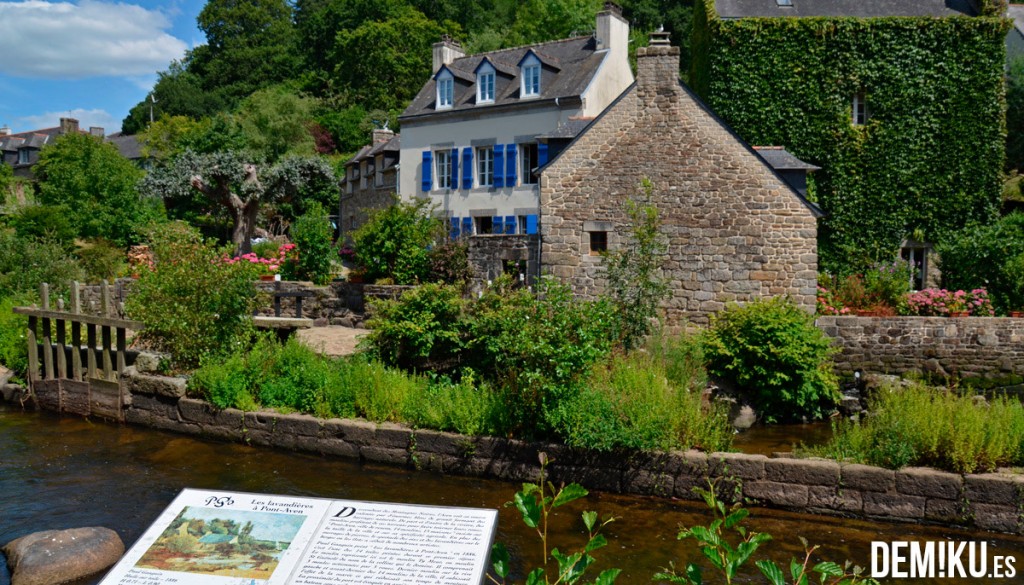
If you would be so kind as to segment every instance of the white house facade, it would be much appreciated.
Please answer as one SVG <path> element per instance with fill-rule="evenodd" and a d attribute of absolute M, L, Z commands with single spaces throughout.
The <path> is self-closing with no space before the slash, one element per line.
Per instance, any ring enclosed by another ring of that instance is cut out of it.
<path fill-rule="evenodd" d="M 400 118 L 402 129 L 400 159 L 399 192 L 404 199 L 428 197 L 437 213 L 449 219 L 452 235 L 536 233 L 540 205 L 537 170 L 558 153 L 574 136 L 634 82 L 628 59 L 628 26 L 616 4 L 606 3 L 605 10 L 597 15 L 595 35 L 466 56 L 457 44 L 449 40 L 434 44 L 433 75 Z"/>

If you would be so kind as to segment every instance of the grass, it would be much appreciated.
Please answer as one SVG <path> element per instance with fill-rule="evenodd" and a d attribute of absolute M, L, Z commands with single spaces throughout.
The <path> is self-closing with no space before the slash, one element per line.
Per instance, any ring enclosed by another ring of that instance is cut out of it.
<path fill-rule="evenodd" d="M 826 445 L 805 450 L 808 454 L 896 469 L 908 466 L 928 466 L 959 473 L 988 472 L 1000 467 L 1024 465 L 1024 406 L 1016 399 L 1000 396 L 980 403 L 971 395 L 917 383 L 904 389 L 890 388 L 881 390 L 870 402 L 869 410 L 872 414 L 857 423 L 844 422 L 836 425 L 833 440 Z"/>

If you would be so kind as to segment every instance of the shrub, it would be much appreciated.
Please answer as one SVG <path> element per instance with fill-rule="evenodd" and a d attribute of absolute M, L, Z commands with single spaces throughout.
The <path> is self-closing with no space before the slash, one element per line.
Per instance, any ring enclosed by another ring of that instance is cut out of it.
<path fill-rule="evenodd" d="M 883 305 L 898 311 L 903 304 L 905 295 L 912 291 L 913 268 L 910 263 L 904 260 L 897 260 L 891 263 L 877 263 L 864 273 L 864 280 L 866 289 L 872 300 L 874 305 Z"/>
<path fill-rule="evenodd" d="M 872 397 L 869 406 L 871 415 L 858 422 L 840 424 L 830 444 L 808 450 L 812 454 L 896 469 L 910 465 L 935 467 L 959 473 L 968 473 L 992 471 L 999 467 L 1024 464 L 1024 408 L 1018 400 L 1002 396 L 980 404 L 970 395 L 915 384 L 906 388 L 884 388 Z"/>
<path fill-rule="evenodd" d="M 652 321 L 658 317 L 657 306 L 671 294 L 666 280 L 661 274 L 661 267 L 667 247 L 664 236 L 659 232 L 660 224 L 657 208 L 647 203 L 643 204 L 627 199 L 625 207 L 629 223 L 626 238 L 627 245 L 604 255 L 608 280 L 608 294 L 617 309 L 621 341 L 626 349 L 632 349 L 640 344 L 650 331 Z M 645 200 L 650 201 L 653 190 L 652 184 L 645 178 L 642 183 Z"/>
<path fill-rule="evenodd" d="M 835 291 L 836 284 L 834 277 L 826 274 L 819 274 L 818 280 L 816 302 L 816 313 L 819 315 L 844 315 L 848 314 L 852 311 L 845 306 L 843 301 Z"/>
<path fill-rule="evenodd" d="M 403 421 L 402 413 L 407 411 L 407 404 L 426 388 L 426 381 L 421 377 L 408 375 L 398 370 L 388 368 L 379 362 L 368 359 L 364 356 L 354 356 L 342 361 L 341 384 L 352 396 L 351 400 L 356 414 L 376 422 L 392 421 L 397 422 Z"/>
<path fill-rule="evenodd" d="M 257 394 L 260 404 L 269 407 L 315 414 L 322 417 L 341 416 L 353 416 L 354 408 L 343 408 L 337 413 L 332 409 L 341 405 L 336 396 L 332 405 L 327 398 L 330 389 L 342 388 L 343 381 L 338 366 L 330 359 L 319 355 L 313 350 L 292 339 L 283 345 L 278 344 L 275 340 L 268 338 L 261 341 L 250 353 L 259 366 L 257 386 Z"/>
<path fill-rule="evenodd" d="M 289 279 L 309 280 L 320 286 L 330 281 L 332 273 L 332 261 L 334 254 L 332 240 L 332 228 L 327 214 L 318 202 L 312 201 L 308 204 L 307 212 L 296 220 L 291 229 L 291 237 L 298 249 L 298 258 L 293 262 L 287 263 Z"/>
<path fill-rule="evenodd" d="M 829 338 L 814 326 L 813 318 L 787 298 L 777 298 L 755 301 L 743 306 L 733 305 L 713 317 L 706 341 L 711 373 L 734 384 L 770 422 L 785 420 L 818 419 L 826 414 L 838 399 L 838 381 L 831 368 L 830 358 L 833 352 Z"/>
<path fill-rule="evenodd" d="M 715 405 L 707 414 L 702 407 L 701 389 L 691 389 L 673 384 L 666 375 L 664 366 L 650 356 L 638 352 L 627 356 L 616 356 L 606 365 L 596 368 L 586 387 L 575 396 L 559 404 L 559 433 L 567 444 L 601 450 L 620 448 L 645 449 L 686 449 L 697 446 L 709 452 L 728 450 L 733 432 L 723 405 Z"/>
<path fill-rule="evenodd" d="M 946 316 L 953 312 L 966 312 L 971 315 L 982 316 L 994 316 L 994 309 L 985 289 L 979 289 L 968 292 L 962 290 L 950 291 L 943 289 L 925 289 L 907 295 L 905 303 L 905 313 L 914 316 Z"/>
<path fill-rule="evenodd" d="M 239 352 L 224 355 L 208 356 L 202 360 L 202 365 L 188 380 L 188 389 L 201 396 L 219 409 L 234 408 L 245 410 L 257 410 L 258 406 L 254 398 L 255 377 L 250 369 L 249 356 Z"/>
<path fill-rule="evenodd" d="M 98 282 L 104 280 L 111 281 L 124 272 L 127 267 L 126 255 L 124 250 L 103 239 L 96 239 L 77 250 L 76 254 L 89 282 Z"/>
<path fill-rule="evenodd" d="M 140 337 L 162 350 L 170 352 L 175 366 L 181 368 L 195 368 L 205 355 L 236 350 L 244 333 L 252 327 L 250 317 L 257 298 L 250 272 L 237 265 L 223 262 L 224 251 L 203 240 L 196 230 L 180 223 L 168 223 L 156 227 L 149 233 L 154 260 L 154 268 L 143 272 L 126 304 L 126 311 L 134 319 L 142 321 L 146 327 Z"/>
<path fill-rule="evenodd" d="M 967 230 L 937 246 L 944 288 L 965 290 L 984 289 L 990 294 L 994 307 L 1000 314 L 1004 314 L 1024 301 L 1015 294 L 1014 259 L 1024 253 L 1024 213 L 1017 212 L 1007 215 L 991 225 Z"/>
<path fill-rule="evenodd" d="M 405 292 L 398 301 L 384 300 L 371 303 L 370 309 L 372 316 L 367 325 L 371 330 L 366 342 L 374 355 L 388 365 L 411 370 L 434 369 L 454 366 L 463 345 L 461 321 L 465 303 L 458 288 L 441 284 L 427 284 Z"/>
<path fill-rule="evenodd" d="M 0 230 L 0 296 L 4 297 L 19 294 L 37 294 L 41 283 L 49 283 L 51 293 L 54 297 L 66 294 L 72 281 L 80 281 L 84 279 L 84 272 L 78 262 L 58 243 L 51 240 L 19 237 L 11 230 Z"/>
<path fill-rule="evenodd" d="M 28 356 L 26 334 L 28 323 L 27 316 L 16 314 L 12 312 L 13 307 L 30 305 L 36 299 L 31 295 L 20 295 L 13 297 L 7 297 L 0 299 L 0 363 L 20 377 L 25 375 L 28 365 Z"/>
<path fill-rule="evenodd" d="M 488 384 L 480 379 L 472 370 L 467 369 L 462 372 L 457 382 L 447 377 L 439 376 L 423 387 L 421 391 L 414 394 L 405 406 L 404 418 L 413 425 L 445 431 L 451 431 L 467 435 L 497 434 L 501 431 L 496 422 L 500 419 L 497 412 L 500 405 Z"/>
<path fill-rule="evenodd" d="M 25 239 L 40 239 L 52 241 L 58 243 L 67 250 L 71 250 L 74 246 L 74 241 L 78 234 L 70 218 L 73 214 L 70 208 L 60 205 L 26 205 L 19 208 L 17 212 L 11 217 L 10 224 L 15 230 L 19 237 Z"/>
<path fill-rule="evenodd" d="M 430 280 L 451 284 L 468 283 L 473 274 L 468 257 L 468 243 L 463 239 L 454 241 L 446 241 L 430 249 L 428 255 L 430 270 Z"/>
<path fill-rule="evenodd" d="M 380 278 L 392 278 L 396 284 L 413 284 L 426 280 L 430 269 L 428 250 L 440 237 L 443 227 L 442 221 L 430 214 L 427 199 L 408 203 L 397 203 L 371 213 L 369 220 L 353 234 L 357 261 L 371 281 Z"/>

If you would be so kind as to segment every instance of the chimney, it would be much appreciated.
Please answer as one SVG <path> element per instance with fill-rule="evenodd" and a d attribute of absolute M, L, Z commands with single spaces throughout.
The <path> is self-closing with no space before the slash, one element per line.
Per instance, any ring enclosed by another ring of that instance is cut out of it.
<path fill-rule="evenodd" d="M 660 29 L 650 34 L 649 46 L 637 48 L 637 86 L 640 91 L 653 90 L 662 93 L 674 93 L 680 91 L 679 81 L 680 47 L 671 46 L 669 40 L 669 33 Z"/>
<path fill-rule="evenodd" d="M 95 137 L 103 138 L 105 135 L 105 129 L 102 127 L 89 127 L 89 134 Z"/>
<path fill-rule="evenodd" d="M 622 8 L 613 2 L 605 2 L 603 10 L 596 15 L 596 29 L 595 36 L 598 50 L 604 50 L 609 49 L 613 52 L 620 52 L 625 56 L 628 50 L 629 30 L 629 23 L 622 17 Z"/>
<path fill-rule="evenodd" d="M 372 133 L 372 145 L 376 145 L 384 143 L 388 141 L 394 137 L 394 132 L 386 127 L 382 129 L 374 129 Z"/>
<path fill-rule="evenodd" d="M 0 136 L 9 136 L 11 133 L 11 128 L 5 125 L 2 127 L 0 127 Z"/>
<path fill-rule="evenodd" d="M 79 120 L 72 118 L 60 118 L 60 126 L 62 135 L 67 134 L 79 133 Z"/>
<path fill-rule="evenodd" d="M 442 36 L 441 42 L 433 44 L 432 73 L 436 73 L 444 65 L 451 64 L 454 60 L 465 56 L 465 53 L 459 43 L 446 34 Z"/>

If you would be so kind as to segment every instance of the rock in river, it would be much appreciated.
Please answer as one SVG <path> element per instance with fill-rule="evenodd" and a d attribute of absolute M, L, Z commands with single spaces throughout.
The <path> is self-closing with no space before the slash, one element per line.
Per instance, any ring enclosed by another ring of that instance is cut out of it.
<path fill-rule="evenodd" d="M 113 565 L 124 553 L 124 545 L 117 533 L 102 526 L 62 530 L 51 530 L 34 533 L 14 540 L 3 547 L 12 575 L 12 585 L 57 585 L 93 575 Z"/>

